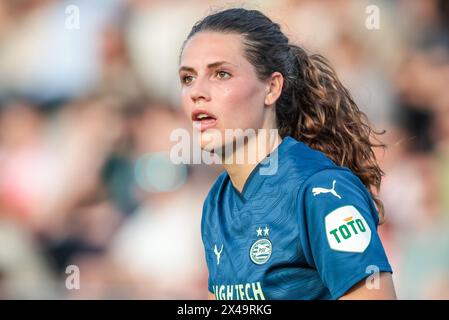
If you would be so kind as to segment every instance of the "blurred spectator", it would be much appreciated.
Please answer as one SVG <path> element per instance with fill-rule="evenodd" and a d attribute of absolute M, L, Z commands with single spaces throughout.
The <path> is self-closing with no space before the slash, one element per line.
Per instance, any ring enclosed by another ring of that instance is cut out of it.
<path fill-rule="evenodd" d="M 124 226 L 112 245 L 112 253 L 119 265 L 133 273 L 135 284 L 140 286 L 144 296 L 152 298 L 180 298 L 184 299 L 197 298 L 206 298 L 208 293 L 203 290 L 206 284 L 204 258 L 200 234 L 202 199 L 206 196 L 211 179 L 201 177 L 196 169 L 188 169 L 184 164 L 176 165 L 172 164 L 169 157 L 169 152 L 174 143 L 168 139 L 172 130 L 186 127 L 186 121 L 180 119 L 181 115 L 161 106 L 154 106 L 143 115 L 137 127 L 136 150 L 145 163 L 141 172 L 136 169 L 136 175 L 143 175 L 148 181 L 140 187 L 152 187 L 151 192 L 146 195 L 142 205 Z M 172 181 L 171 186 L 166 185 L 165 181 Z M 161 186 L 164 182 L 164 188 L 158 190 L 157 186 Z"/>

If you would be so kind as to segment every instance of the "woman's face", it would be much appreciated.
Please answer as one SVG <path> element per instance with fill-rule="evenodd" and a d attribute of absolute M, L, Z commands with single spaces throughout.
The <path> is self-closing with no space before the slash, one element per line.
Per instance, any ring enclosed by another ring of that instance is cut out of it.
<path fill-rule="evenodd" d="M 254 67 L 243 55 L 244 51 L 241 36 L 234 34 L 226 34 L 215 32 L 200 32 L 192 37 L 186 44 L 181 57 L 179 74 L 182 87 L 182 102 L 183 110 L 194 125 L 194 130 L 201 131 L 201 148 L 209 150 L 224 146 L 225 129 L 257 129 L 266 127 L 266 116 L 265 99 L 270 86 L 258 79 Z"/>

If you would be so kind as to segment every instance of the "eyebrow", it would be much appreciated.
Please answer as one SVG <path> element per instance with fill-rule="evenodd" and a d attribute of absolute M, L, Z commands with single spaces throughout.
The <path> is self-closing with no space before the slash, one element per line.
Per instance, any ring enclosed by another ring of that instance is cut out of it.
<path fill-rule="evenodd" d="M 208 69 L 212 69 L 222 65 L 225 64 L 229 64 L 235 66 L 237 66 L 236 65 L 226 61 L 218 61 L 208 64 L 207 67 Z M 184 71 L 190 72 L 194 72 L 195 70 L 194 68 L 186 66 L 182 66 L 179 68 L 179 72 Z"/>

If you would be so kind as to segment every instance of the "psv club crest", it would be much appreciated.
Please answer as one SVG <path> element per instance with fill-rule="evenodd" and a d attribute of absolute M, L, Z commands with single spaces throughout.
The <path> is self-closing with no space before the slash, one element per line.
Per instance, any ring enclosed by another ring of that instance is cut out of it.
<path fill-rule="evenodd" d="M 272 244 L 270 240 L 266 238 L 260 238 L 255 241 L 252 245 L 250 249 L 250 257 L 253 262 L 258 265 L 264 264 L 270 259 L 272 251 Z M 263 231 L 263 236 L 269 236 L 269 230 L 266 226 L 263 230 L 260 226 L 257 230 L 257 237 L 261 237 Z"/>

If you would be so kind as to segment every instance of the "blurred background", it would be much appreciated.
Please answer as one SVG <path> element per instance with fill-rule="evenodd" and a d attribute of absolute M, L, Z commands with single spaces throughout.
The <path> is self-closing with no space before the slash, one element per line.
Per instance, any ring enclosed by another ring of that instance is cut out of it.
<path fill-rule="evenodd" d="M 176 128 L 191 129 L 179 106 L 180 90 L 177 68 L 181 45 L 194 22 L 216 9 L 240 6 L 262 10 L 281 25 L 288 36 L 311 52 L 319 52 L 328 58 L 362 110 L 366 113 L 377 130 L 387 130 L 381 138 L 389 147 L 376 152 L 385 174 L 380 193 L 385 205 L 387 222 L 378 228 L 395 273 L 393 275 L 399 299 L 449 299 L 449 2 L 442 0 L 355 1 L 335 0 L 275 0 L 231 2 L 196 0 L 0 0 L 0 299 L 202 299 L 207 297 L 207 274 L 200 234 L 202 202 L 221 169 L 217 166 L 172 164 L 168 157 L 172 144 L 168 136 Z M 372 25 L 370 16 L 378 9 L 380 20 Z M 79 287 L 76 283 L 72 266 L 79 271 Z"/>

